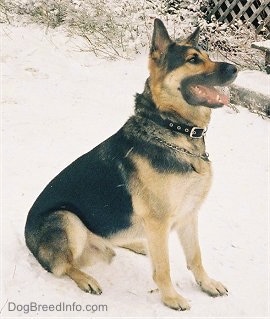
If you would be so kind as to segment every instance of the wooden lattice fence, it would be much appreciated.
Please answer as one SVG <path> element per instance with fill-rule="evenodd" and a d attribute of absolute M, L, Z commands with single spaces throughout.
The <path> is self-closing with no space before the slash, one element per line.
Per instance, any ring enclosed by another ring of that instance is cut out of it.
<path fill-rule="evenodd" d="M 267 31 L 268 34 L 270 30 L 270 0 L 211 0 L 212 6 L 211 10 L 209 10 L 208 17 L 209 21 L 213 14 L 220 22 L 224 22 L 231 23 L 237 19 L 241 19 L 247 21 L 251 23 L 255 26 L 257 34 L 263 30 Z"/>

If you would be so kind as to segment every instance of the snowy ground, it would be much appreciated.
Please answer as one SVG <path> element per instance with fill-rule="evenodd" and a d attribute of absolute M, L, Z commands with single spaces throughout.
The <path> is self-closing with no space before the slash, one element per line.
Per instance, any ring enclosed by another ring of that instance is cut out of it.
<path fill-rule="evenodd" d="M 110 266 L 100 264 L 87 271 L 95 276 L 103 288 L 102 296 L 85 295 L 69 278 L 57 279 L 43 270 L 26 248 L 23 235 L 24 225 L 28 210 L 39 193 L 49 180 L 70 162 L 102 141 L 117 130 L 132 113 L 134 93 L 142 91 L 147 72 L 146 54 L 133 61 L 110 62 L 99 60 L 88 53 L 76 52 L 76 45 L 61 33 L 45 33 L 37 27 L 18 27 L 2 26 L 2 131 L 3 188 L 2 201 L 2 292 L 0 308 L 2 317 L 73 317 L 126 317 L 235 318 L 269 318 L 269 276 L 268 267 L 269 251 L 268 182 L 268 151 L 269 123 L 241 108 L 238 114 L 226 109 L 214 110 L 207 137 L 207 143 L 214 170 L 214 180 L 211 192 L 201 210 L 200 219 L 200 236 L 205 266 L 212 276 L 226 284 L 229 289 L 229 295 L 221 298 L 211 298 L 200 291 L 185 265 L 182 251 L 173 233 L 170 241 L 172 277 L 180 293 L 190 301 L 192 307 L 190 311 L 180 313 L 169 309 L 161 304 L 158 293 L 150 291 L 156 288 L 151 278 L 150 262 L 147 257 L 137 255 L 117 248 L 117 256 Z M 85 312 L 37 311 L 24 313 L 19 305 L 27 305 L 31 302 L 56 305 L 60 303 L 82 305 L 107 305 L 108 311 Z M 12 311 L 15 303 L 19 311 Z"/>

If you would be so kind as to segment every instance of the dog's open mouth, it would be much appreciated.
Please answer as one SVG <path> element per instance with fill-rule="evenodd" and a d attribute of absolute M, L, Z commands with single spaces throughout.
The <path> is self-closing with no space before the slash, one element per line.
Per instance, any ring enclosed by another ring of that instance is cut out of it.
<path fill-rule="evenodd" d="M 197 100 L 205 101 L 209 104 L 214 105 L 214 104 L 227 105 L 229 102 L 229 97 L 227 96 L 222 92 L 216 88 L 214 87 L 199 85 L 194 85 L 190 86 L 190 89 L 194 95 L 199 99 Z"/>
<path fill-rule="evenodd" d="M 201 84 L 204 81 L 201 81 L 190 83 L 192 81 L 187 81 L 182 83 L 180 91 L 184 98 L 190 105 L 199 106 L 204 106 L 212 108 L 218 108 L 229 104 L 230 100 L 229 95 L 229 89 L 224 86 L 214 86 L 210 84 L 206 83 Z M 230 83 L 225 83 L 228 84 Z"/>
<path fill-rule="evenodd" d="M 196 104 L 209 105 L 207 106 L 216 107 L 220 107 L 224 105 L 228 105 L 229 103 L 229 97 L 221 91 L 221 88 L 213 87 L 215 86 L 197 85 L 189 85 L 189 90 L 192 96 L 192 98 Z"/>

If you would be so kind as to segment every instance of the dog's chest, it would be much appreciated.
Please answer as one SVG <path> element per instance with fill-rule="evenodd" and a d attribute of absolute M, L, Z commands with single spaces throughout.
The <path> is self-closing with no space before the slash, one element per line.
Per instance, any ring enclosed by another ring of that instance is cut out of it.
<path fill-rule="evenodd" d="M 184 218 L 186 214 L 187 214 L 197 209 L 207 194 L 211 183 L 211 167 L 209 162 L 203 162 L 199 173 L 195 171 L 187 173 L 160 173 L 155 170 L 147 160 L 142 158 L 136 159 L 137 167 L 137 173 L 132 186 L 132 197 L 134 212 L 135 214 L 143 217 L 146 214 L 156 215 L 158 217 L 169 217 L 173 219 Z"/>
<path fill-rule="evenodd" d="M 211 170 L 209 166 L 209 170 L 201 174 L 196 173 L 196 172 L 188 174 L 182 175 L 184 176 L 179 175 L 171 178 L 168 182 L 167 194 L 168 198 L 167 206 L 169 209 L 169 214 L 174 218 L 178 219 L 185 218 L 186 214 L 190 214 L 198 208 L 205 198 L 209 190 L 211 182 Z"/>

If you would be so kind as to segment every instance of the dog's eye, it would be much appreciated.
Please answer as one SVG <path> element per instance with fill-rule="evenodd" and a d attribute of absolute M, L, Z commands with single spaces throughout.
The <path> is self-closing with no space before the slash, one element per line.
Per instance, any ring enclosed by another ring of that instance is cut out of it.
<path fill-rule="evenodd" d="M 200 63 L 200 60 L 196 54 L 195 56 L 191 57 L 187 62 L 192 64 L 196 64 Z"/>

